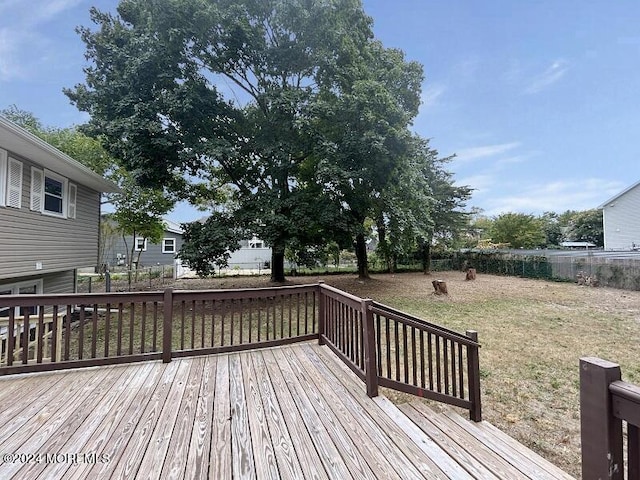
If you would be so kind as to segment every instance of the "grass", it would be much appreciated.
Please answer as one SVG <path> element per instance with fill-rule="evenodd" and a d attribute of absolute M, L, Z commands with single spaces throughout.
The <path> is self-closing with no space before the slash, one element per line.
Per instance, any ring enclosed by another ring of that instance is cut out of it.
<path fill-rule="evenodd" d="M 484 418 L 572 475 L 580 476 L 579 376 L 578 362 L 581 356 L 595 356 L 619 363 L 625 380 L 640 384 L 640 361 L 637 352 L 640 336 L 640 292 L 598 288 L 580 287 L 574 284 L 486 275 L 479 275 L 476 281 L 466 282 L 461 272 L 438 272 L 437 278 L 447 281 L 449 293 L 447 297 L 433 295 L 431 282 L 437 275 L 427 276 L 417 273 L 393 275 L 374 275 L 371 280 L 361 281 L 351 275 L 325 277 L 327 283 L 362 297 L 367 297 L 458 331 L 477 330 L 482 346 L 480 356 Z M 229 288 L 268 285 L 268 278 L 242 278 L 181 281 L 175 288 Z M 322 277 L 292 278 L 290 283 L 313 283 Z M 405 401 L 406 397 L 390 392 L 393 401 Z"/>

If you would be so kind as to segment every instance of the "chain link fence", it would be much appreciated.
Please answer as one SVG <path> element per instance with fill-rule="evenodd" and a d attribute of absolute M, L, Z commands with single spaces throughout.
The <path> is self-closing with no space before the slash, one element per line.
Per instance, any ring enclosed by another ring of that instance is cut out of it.
<path fill-rule="evenodd" d="M 468 268 L 474 268 L 481 273 L 575 282 L 579 276 L 583 278 L 590 278 L 590 284 L 605 287 L 632 290 L 640 290 L 640 255 L 623 257 L 612 253 L 611 255 L 601 252 L 597 255 L 588 254 L 580 255 L 542 254 L 538 255 L 498 252 L 458 252 L 452 254 L 447 258 L 436 259 L 432 261 L 432 270 L 459 270 L 464 271 Z"/>

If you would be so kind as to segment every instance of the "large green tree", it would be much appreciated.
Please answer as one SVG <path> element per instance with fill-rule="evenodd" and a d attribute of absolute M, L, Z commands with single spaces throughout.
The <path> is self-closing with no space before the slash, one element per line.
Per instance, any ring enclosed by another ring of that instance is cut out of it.
<path fill-rule="evenodd" d="M 309 160 L 312 142 L 306 126 L 314 100 L 322 88 L 331 89 L 336 73 L 353 63 L 371 36 L 370 20 L 364 13 L 359 0 L 152 0 L 120 0 L 117 16 L 91 9 L 91 17 L 99 29 L 81 28 L 80 33 L 87 47 L 86 83 L 66 92 L 77 107 L 91 114 L 90 128 L 104 137 L 109 151 L 119 157 L 142 185 L 159 186 L 192 201 L 214 193 L 210 186 L 232 184 L 238 207 L 235 217 L 270 244 L 273 250 L 272 280 L 284 281 L 284 253 L 287 243 L 309 235 L 309 223 L 295 220 L 311 218 L 317 207 L 298 176 Z"/>
<path fill-rule="evenodd" d="M 591 242 L 598 247 L 604 247 L 603 211 L 598 209 L 592 209 L 583 211 L 573 212 L 568 221 L 566 236 L 573 241 Z"/>
<path fill-rule="evenodd" d="M 511 248 L 533 248 L 538 247 L 544 244 L 545 240 L 544 226 L 542 221 L 536 216 L 528 214 L 508 212 L 497 216 L 493 221 L 490 228 L 490 234 L 491 240 L 495 243 L 502 243 L 509 244 Z"/>
<path fill-rule="evenodd" d="M 414 62 L 406 61 L 402 52 L 394 49 L 386 49 L 378 42 L 369 42 L 362 51 L 358 59 L 341 70 L 336 76 L 335 85 L 322 91 L 315 105 L 314 127 L 318 135 L 316 145 L 316 178 L 324 187 L 324 193 L 339 205 L 351 228 L 357 259 L 359 277 L 368 278 L 365 219 L 378 217 L 382 209 L 383 193 L 401 172 L 401 165 L 411 162 L 411 138 L 408 127 L 418 112 L 420 101 L 420 86 L 423 79 L 422 66 Z"/>

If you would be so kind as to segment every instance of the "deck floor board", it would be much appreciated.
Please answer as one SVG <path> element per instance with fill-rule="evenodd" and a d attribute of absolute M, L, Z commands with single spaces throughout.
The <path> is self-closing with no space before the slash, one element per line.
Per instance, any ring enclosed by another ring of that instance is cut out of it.
<path fill-rule="evenodd" d="M 311 342 L 287 346 L 227 354 L 175 359 L 171 363 L 151 362 L 1 378 L 0 392 L 11 392 L 15 402 L 0 402 L 0 453 L 57 455 L 56 460 L 37 463 L 0 462 L 0 479 L 164 478 L 179 479 L 283 478 L 332 479 L 367 478 L 413 479 L 428 478 L 572 478 L 485 422 L 476 425 L 450 410 L 440 414 L 419 401 L 399 408 L 384 397 L 367 398 L 364 384 L 328 348 Z M 76 462 L 60 461 L 66 455 L 75 455 Z"/>

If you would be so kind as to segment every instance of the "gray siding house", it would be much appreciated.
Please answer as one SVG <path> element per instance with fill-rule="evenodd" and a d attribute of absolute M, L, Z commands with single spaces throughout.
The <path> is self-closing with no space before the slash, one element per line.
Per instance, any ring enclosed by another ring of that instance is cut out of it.
<path fill-rule="evenodd" d="M 102 263 L 107 263 L 110 267 L 125 266 L 127 262 L 127 254 L 133 246 L 134 250 L 133 260 L 135 263 L 140 253 L 140 267 L 148 267 L 158 265 L 173 265 L 176 255 L 182 246 L 183 240 L 183 231 L 179 224 L 163 218 L 165 229 L 161 243 L 151 243 L 147 238 L 139 237 L 116 235 L 105 247 Z"/>
<path fill-rule="evenodd" d="M 637 182 L 598 207 L 603 210 L 604 244 L 605 250 L 636 250 L 640 249 L 640 182 Z"/>
<path fill-rule="evenodd" d="M 96 266 L 98 259 L 98 252 L 101 192 L 117 192 L 117 187 L 86 167 L 25 130 L 0 116 L 0 232 L 0 294 L 53 293 L 70 293 L 75 291 L 77 268 Z M 7 313 L 0 311 L 0 317 Z"/>

